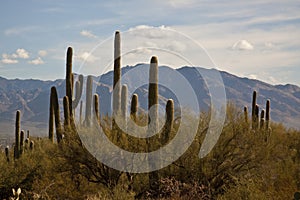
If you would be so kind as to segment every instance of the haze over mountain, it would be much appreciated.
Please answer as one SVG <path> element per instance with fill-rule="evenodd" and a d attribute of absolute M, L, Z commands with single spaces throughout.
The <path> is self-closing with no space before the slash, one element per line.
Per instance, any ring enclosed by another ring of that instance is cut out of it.
<path fill-rule="evenodd" d="M 29 80 L 20 80 L 18 79 L 10 80 L 0 77 L 0 123 L 2 127 L 0 131 L 0 135 L 9 132 L 13 133 L 13 129 L 16 110 L 21 110 L 22 116 L 22 122 L 26 124 L 29 129 L 34 126 L 36 131 L 42 131 L 41 135 L 46 135 L 48 124 L 49 96 L 51 86 L 57 86 L 58 94 L 61 102 L 65 92 L 65 84 L 64 80 L 46 81 L 27 79 Z M 225 87 L 227 101 L 233 103 L 242 110 L 244 106 L 248 106 L 250 113 L 251 109 L 252 93 L 255 89 L 258 93 L 258 97 L 257 102 L 263 110 L 265 107 L 265 103 L 267 99 L 271 99 L 271 119 L 277 122 L 280 122 L 289 127 L 300 129 L 300 87 L 293 85 L 272 85 L 256 80 L 246 78 L 242 78 L 223 71 L 220 71 Z M 210 105 L 210 97 L 209 92 L 200 74 L 205 73 L 209 73 L 216 69 L 210 69 L 187 67 L 183 67 L 176 70 L 178 72 L 186 78 L 194 90 L 197 97 L 201 111 L 207 111 Z M 94 81 L 97 82 L 96 92 L 100 95 L 100 110 L 102 114 L 110 113 L 113 73 L 111 71 L 98 77 L 94 77 Z M 160 104 L 165 105 L 167 99 L 172 97 L 175 101 L 175 106 L 178 102 L 175 95 L 184 95 L 185 90 L 180 90 L 181 94 L 175 94 L 166 87 L 160 86 L 159 90 L 160 96 Z M 125 83 L 128 85 L 129 92 L 138 82 L 148 81 L 147 77 L 147 71 L 143 70 L 139 70 L 136 75 Z M 147 90 L 148 86 L 145 84 L 134 91 L 139 95 L 139 106 L 144 109 L 147 108 Z M 168 76 L 174 69 L 161 65 L 159 77 L 168 78 L 169 83 L 178 84 L 178 79 Z M 139 64 L 135 66 L 127 66 L 122 68 L 123 79 L 130 70 L 145 66 L 145 64 Z M 127 103 L 129 108 L 130 102 Z"/>

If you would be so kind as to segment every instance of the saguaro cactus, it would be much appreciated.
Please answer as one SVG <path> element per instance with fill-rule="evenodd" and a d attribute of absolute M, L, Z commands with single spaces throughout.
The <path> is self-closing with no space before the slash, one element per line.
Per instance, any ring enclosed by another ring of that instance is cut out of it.
<path fill-rule="evenodd" d="M 158 111 L 157 107 L 158 103 L 158 62 L 157 57 L 153 56 L 151 59 L 149 73 L 149 88 L 148 93 L 149 91 L 148 98 L 148 121 L 149 126 L 151 124 L 153 125 L 150 127 L 151 131 L 157 132 L 158 118 Z M 150 117 L 151 115 L 151 119 Z M 152 123 L 151 121 L 152 119 Z"/>
<path fill-rule="evenodd" d="M 7 146 L 5 149 L 5 153 L 7 162 L 10 162 L 9 147 Z"/>
<path fill-rule="evenodd" d="M 67 50 L 66 63 L 66 95 L 70 101 L 71 99 L 72 101 L 73 85 L 73 80 L 72 75 L 73 77 L 72 70 L 72 63 L 73 49 L 70 47 L 69 46 Z M 69 104 L 69 109 L 71 116 L 72 114 L 72 104 Z"/>
<path fill-rule="evenodd" d="M 70 115 L 70 112 L 69 107 L 70 109 L 69 103 L 70 105 L 68 96 L 64 96 L 63 100 L 64 116 L 64 126 L 65 130 L 68 129 L 70 129 L 70 119 L 71 121 L 70 117 L 71 119 Z"/>
<path fill-rule="evenodd" d="M 270 100 L 268 99 L 266 103 L 266 129 L 268 130 L 270 126 Z"/>
<path fill-rule="evenodd" d="M 256 108 L 256 102 L 257 92 L 255 91 L 253 91 L 252 106 L 252 116 L 251 114 L 252 118 L 252 127 L 254 130 L 255 124 L 255 122 L 258 120 L 255 118 L 256 114 L 255 116 Z"/>
<path fill-rule="evenodd" d="M 149 75 L 148 104 L 148 134 L 155 133 L 157 133 L 158 129 L 158 111 L 157 107 L 158 101 L 158 61 L 157 57 L 153 56 L 151 59 L 150 64 Z M 158 180 L 159 180 L 159 176 L 157 171 L 154 171 L 149 174 L 149 181 L 150 189 L 156 191 L 159 189 L 159 185 Z M 158 161 L 150 160 L 148 158 L 148 162 L 150 168 L 152 166 L 156 163 L 152 163 Z M 149 152 L 150 145 L 151 145 L 149 140 L 147 138 L 146 142 L 147 148 Z"/>
<path fill-rule="evenodd" d="M 62 137 L 62 130 L 60 122 L 60 114 L 58 100 L 57 92 L 55 86 L 51 87 L 50 99 L 50 103 L 49 120 L 49 138 L 53 143 L 54 139 L 54 121 L 55 123 L 55 124 L 57 140 L 58 144 L 61 141 Z"/>
<path fill-rule="evenodd" d="M 24 145 L 25 133 L 23 129 L 20 133 L 20 156 L 23 152 L 24 150 Z"/>
<path fill-rule="evenodd" d="M 248 109 L 245 105 L 244 110 L 244 115 L 245 123 L 248 124 Z"/>
<path fill-rule="evenodd" d="M 121 84 L 121 41 L 120 32 L 118 31 L 115 32 L 114 49 L 114 71 L 113 90 L 113 115 L 115 115 L 119 113 L 120 109 Z"/>
<path fill-rule="evenodd" d="M 170 98 L 167 102 L 166 107 L 166 116 L 165 131 L 163 137 L 163 143 L 165 143 L 169 140 L 171 132 L 173 127 L 174 115 L 174 101 L 171 99 Z"/>
<path fill-rule="evenodd" d="M 76 81 L 75 86 L 75 97 L 72 101 L 72 108 L 75 109 L 78 105 L 80 101 L 82 95 L 83 87 L 83 76 L 81 73 L 78 77 L 78 81 Z M 69 102 L 71 103 L 71 101 L 69 98 Z"/>
<path fill-rule="evenodd" d="M 263 110 L 261 111 L 260 120 L 260 129 L 263 129 L 264 127 L 265 118 L 264 120 L 265 117 L 265 110 Z"/>
<path fill-rule="evenodd" d="M 134 120 L 135 123 L 137 120 L 138 104 L 138 96 L 137 94 L 133 94 L 131 101 L 131 107 L 130 114 L 131 118 Z"/>
<path fill-rule="evenodd" d="M 15 131 L 15 139 L 14 154 L 14 158 L 17 159 L 20 157 L 20 125 L 21 127 L 20 122 L 21 113 L 20 110 L 17 110 L 16 113 Z"/>
<path fill-rule="evenodd" d="M 254 122 L 254 129 L 257 129 L 259 125 L 259 107 L 256 103 L 255 109 Z"/>
<path fill-rule="evenodd" d="M 86 108 L 85 123 L 84 121 L 85 126 L 90 127 L 91 125 L 91 118 L 92 110 L 91 112 L 92 104 L 92 100 L 93 84 L 93 78 L 90 74 L 87 78 L 86 95 Z"/>
<path fill-rule="evenodd" d="M 95 118 L 99 125 L 100 125 L 100 120 L 99 105 L 99 98 L 98 94 L 94 94 L 94 99 L 93 97 L 94 101 L 94 112 Z"/>
<path fill-rule="evenodd" d="M 34 141 L 31 140 L 30 143 L 29 147 L 31 151 L 32 150 L 34 149 Z"/>
<path fill-rule="evenodd" d="M 122 84 L 121 95 L 121 115 L 125 120 L 127 116 L 126 117 L 127 113 L 127 109 L 128 93 L 128 88 L 126 84 L 124 84 L 123 86 Z"/>

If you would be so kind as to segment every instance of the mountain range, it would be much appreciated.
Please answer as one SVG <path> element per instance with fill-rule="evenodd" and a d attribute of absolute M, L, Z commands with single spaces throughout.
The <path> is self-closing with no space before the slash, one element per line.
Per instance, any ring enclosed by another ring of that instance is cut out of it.
<path fill-rule="evenodd" d="M 24 129 L 33 129 L 38 135 L 45 135 L 47 134 L 50 87 L 55 86 L 57 87 L 59 97 L 61 102 L 65 92 L 65 82 L 61 79 L 51 81 L 35 80 L 31 79 L 23 80 L 18 79 L 10 80 L 0 77 L 0 124 L 1 126 L 0 135 L 9 133 L 13 134 L 15 114 L 16 110 L 21 110 L 22 116 L 22 123 L 24 123 Z M 219 71 L 224 83 L 227 101 L 233 103 L 242 110 L 244 106 L 248 106 L 250 113 L 251 109 L 252 93 L 255 89 L 258 93 L 257 105 L 264 109 L 267 98 L 271 100 L 271 117 L 273 121 L 280 122 L 288 127 L 300 129 L 300 87 L 291 84 L 281 85 L 273 85 L 257 80 L 239 77 L 223 71 Z M 168 79 L 168 83 L 174 84 L 176 88 L 179 80 L 171 74 L 175 72 L 180 73 L 186 79 L 195 92 L 199 105 L 201 110 L 207 111 L 210 105 L 210 94 L 203 78 L 201 75 L 210 73 L 217 69 L 207 69 L 199 67 L 182 67 L 175 70 L 165 66 L 160 66 L 159 73 L 160 78 Z M 127 66 L 122 68 L 122 73 L 125 78 L 129 91 L 132 90 L 139 95 L 139 106 L 144 109 L 147 108 L 147 84 L 142 84 L 145 80 L 148 81 L 147 76 L 147 70 L 136 70 L 134 76 L 124 76 L 131 70 L 141 68 L 147 66 L 146 64 L 140 64 L 133 66 Z M 102 114 L 111 113 L 111 99 L 113 72 L 111 71 L 97 77 L 94 75 L 94 81 L 97 85 L 96 90 L 100 98 L 100 110 Z M 159 86 L 160 102 L 163 106 L 167 99 L 171 98 L 175 100 L 175 105 L 179 103 L 175 96 L 185 95 L 184 89 L 178 91 L 182 94 L 174 94 L 167 86 Z M 135 83 L 141 83 L 141 87 L 135 88 Z M 128 107 L 130 104 L 130 97 L 128 101 Z M 42 134 L 37 132 L 43 132 Z"/>

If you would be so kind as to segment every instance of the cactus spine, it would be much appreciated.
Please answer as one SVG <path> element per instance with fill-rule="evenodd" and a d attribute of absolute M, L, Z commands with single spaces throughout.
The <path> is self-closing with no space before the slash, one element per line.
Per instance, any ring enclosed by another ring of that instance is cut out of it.
<path fill-rule="evenodd" d="M 138 96 L 137 94 L 133 94 L 131 102 L 131 106 L 130 115 L 134 122 L 138 121 L 137 120 L 138 104 Z"/>
<path fill-rule="evenodd" d="M 90 74 L 87 78 L 86 95 L 86 108 L 85 123 L 84 121 L 85 126 L 90 127 L 91 125 L 91 116 L 92 112 L 91 114 L 92 102 L 92 98 L 93 82 L 93 78 Z"/>
<path fill-rule="evenodd" d="M 100 120 L 99 105 L 99 98 L 98 94 L 94 94 L 94 99 L 93 97 L 94 101 L 94 112 L 95 118 L 98 124 L 100 125 Z"/>
<path fill-rule="evenodd" d="M 21 114 L 20 110 L 17 110 L 16 113 L 15 131 L 15 139 L 14 154 L 14 158 L 17 159 L 20 157 L 20 120 Z"/>

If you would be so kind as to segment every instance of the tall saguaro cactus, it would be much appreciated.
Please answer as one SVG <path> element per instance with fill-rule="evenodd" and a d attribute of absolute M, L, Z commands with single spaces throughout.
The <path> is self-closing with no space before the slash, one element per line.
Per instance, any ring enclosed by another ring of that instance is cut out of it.
<path fill-rule="evenodd" d="M 266 125 L 266 129 L 268 130 L 270 126 L 270 100 L 268 99 L 266 103 L 266 121 L 265 119 Z"/>
<path fill-rule="evenodd" d="M 260 120 L 260 129 L 263 129 L 264 128 L 265 118 L 265 110 L 263 110 L 261 111 Z"/>
<path fill-rule="evenodd" d="M 7 146 L 5 149 L 5 153 L 7 162 L 10 162 L 9 147 Z"/>
<path fill-rule="evenodd" d="M 90 127 L 91 125 L 92 107 L 92 101 L 93 85 L 93 78 L 90 74 L 87 78 L 86 95 L 86 108 L 85 113 L 86 111 L 85 119 L 85 123 L 84 121 L 85 126 Z"/>
<path fill-rule="evenodd" d="M 94 99 L 93 97 L 94 101 L 94 112 L 95 118 L 99 125 L 100 125 L 100 119 L 99 104 L 99 98 L 98 94 L 94 94 Z"/>
<path fill-rule="evenodd" d="M 72 63 L 73 49 L 70 47 L 69 46 L 67 50 L 66 65 L 66 95 L 70 101 L 71 99 L 72 101 L 73 85 L 73 80 L 72 67 Z M 69 104 L 69 109 L 71 116 L 72 114 L 72 104 Z"/>
<path fill-rule="evenodd" d="M 248 124 L 248 109 L 245 105 L 244 110 L 244 115 L 245 123 Z"/>
<path fill-rule="evenodd" d="M 125 119 L 126 119 L 127 111 L 127 106 L 128 92 L 128 88 L 126 84 L 124 84 L 123 86 L 122 84 L 121 95 L 121 116 Z"/>
<path fill-rule="evenodd" d="M 138 104 L 138 96 L 137 94 L 133 94 L 131 101 L 130 115 L 134 122 L 138 121 L 137 120 Z"/>
<path fill-rule="evenodd" d="M 148 93 L 149 91 L 148 98 L 148 121 L 149 119 L 148 124 L 151 125 L 153 126 L 149 127 L 151 130 L 152 131 L 157 132 L 158 115 L 158 111 L 157 107 L 158 103 L 158 61 L 157 57 L 153 56 L 151 59 L 150 63 L 149 76 L 149 86 Z M 151 115 L 151 119 L 150 117 Z M 151 121 L 152 119 L 152 123 Z"/>
<path fill-rule="evenodd" d="M 17 110 L 16 113 L 15 131 L 15 139 L 14 154 L 14 158 L 17 159 L 20 157 L 20 120 L 21 114 L 20 110 Z"/>
<path fill-rule="evenodd" d="M 256 111 L 256 102 L 257 92 L 255 91 L 253 91 L 252 104 L 252 116 L 251 114 L 252 120 L 252 128 L 254 129 L 256 121 L 257 121 L 255 113 Z"/>
<path fill-rule="evenodd" d="M 24 146 L 25 132 L 23 129 L 20 133 L 20 155 L 22 155 L 24 150 Z"/>
<path fill-rule="evenodd" d="M 166 116 L 165 131 L 163 137 L 163 143 L 165 143 L 169 140 L 171 133 L 173 125 L 174 117 L 174 101 L 171 99 L 170 98 L 167 102 L 166 107 Z"/>
<path fill-rule="evenodd" d="M 118 31 L 115 32 L 114 47 L 114 68 L 113 87 L 113 115 L 117 115 L 119 113 L 120 109 L 120 103 L 121 97 L 120 99 L 121 93 L 121 51 L 121 41 L 120 32 Z"/>
<path fill-rule="evenodd" d="M 49 138 L 53 143 L 54 141 L 54 123 L 55 121 L 56 134 L 58 144 L 61 141 L 62 137 L 62 130 L 60 122 L 60 114 L 58 100 L 57 92 L 55 86 L 51 87 L 50 100 L 49 120 Z"/>
<path fill-rule="evenodd" d="M 70 113 L 71 112 L 70 109 L 69 103 L 70 104 L 68 96 L 64 96 L 63 100 L 64 116 L 64 126 L 65 130 L 70 129 L 70 119 L 71 121 Z"/>
<path fill-rule="evenodd" d="M 151 59 L 150 64 L 149 75 L 149 79 L 148 100 L 148 134 L 155 133 L 159 132 L 158 131 L 158 111 L 157 107 L 158 101 L 158 61 L 157 57 L 153 56 Z M 159 180 L 159 176 L 157 171 L 154 171 L 149 174 L 149 181 L 150 189 L 156 191 L 159 189 L 159 185 L 158 180 Z M 153 166 L 158 161 L 148 159 L 148 161 L 149 167 Z M 150 147 L 150 143 L 148 138 L 146 141 L 147 148 L 149 152 Z"/>

